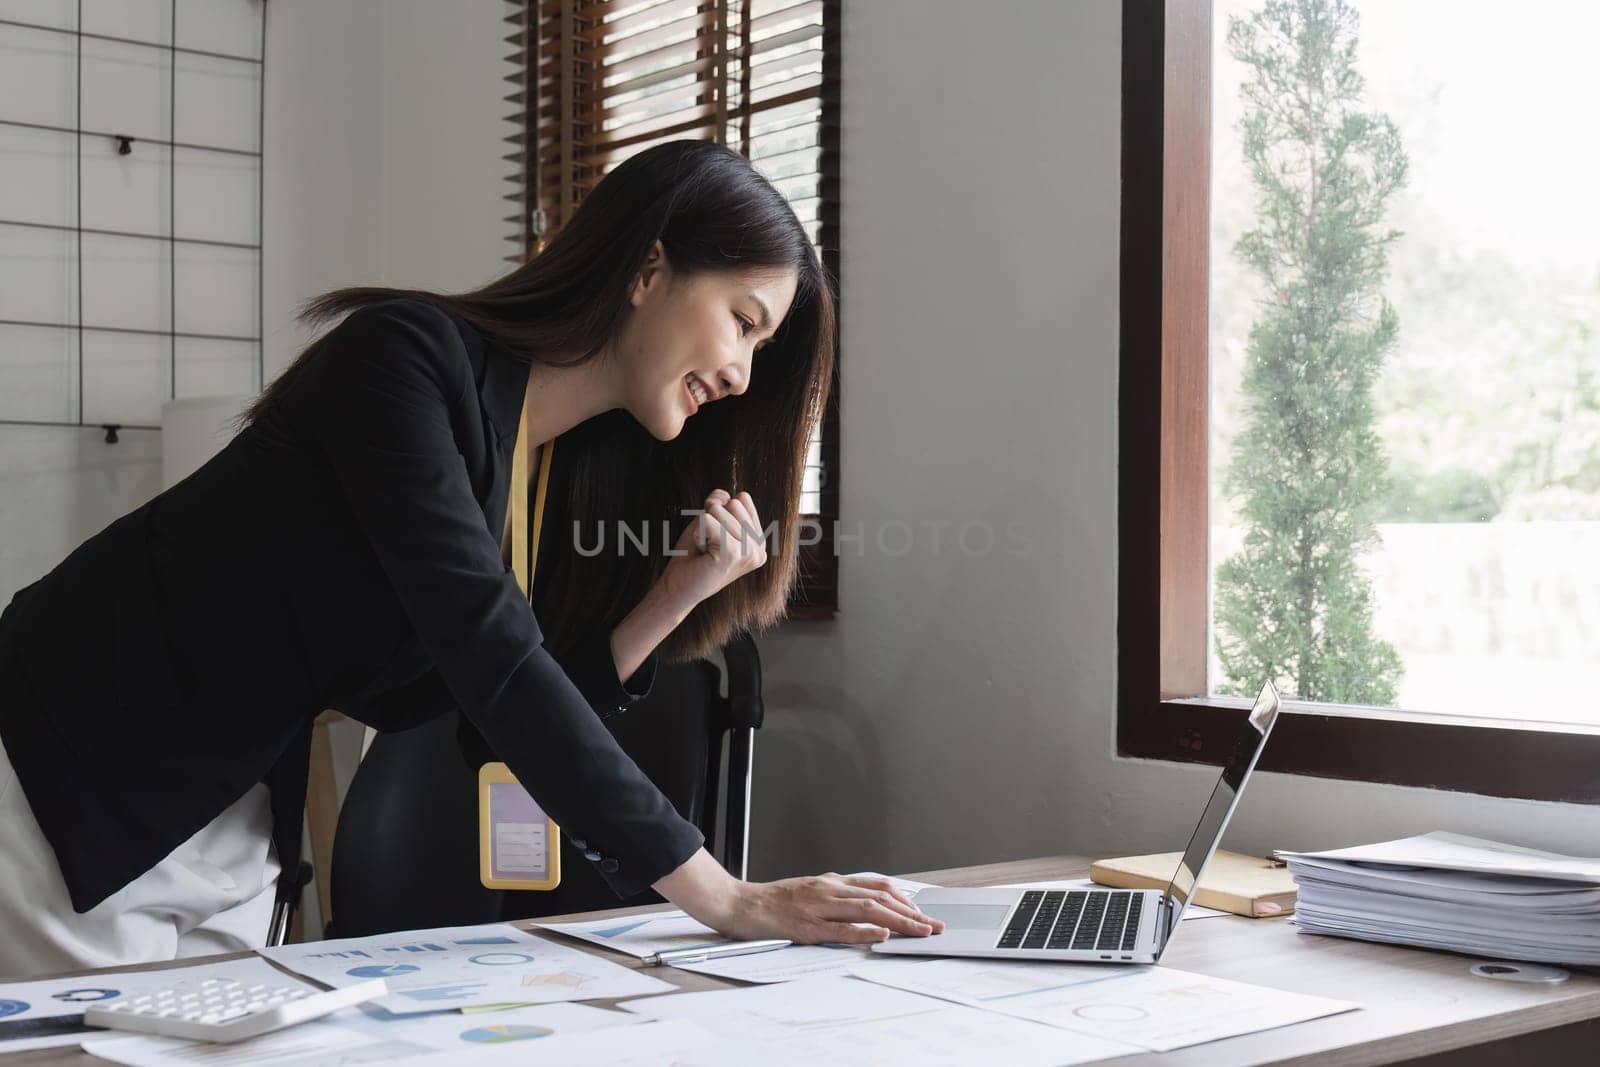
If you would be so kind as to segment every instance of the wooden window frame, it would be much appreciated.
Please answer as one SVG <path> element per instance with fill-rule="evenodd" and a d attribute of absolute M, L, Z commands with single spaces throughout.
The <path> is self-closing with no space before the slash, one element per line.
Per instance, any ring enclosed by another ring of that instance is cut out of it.
<path fill-rule="evenodd" d="M 1208 280 L 1212 0 L 1123 0 L 1121 186 L 1117 752 L 1120 756 L 1219 765 L 1230 751 L 1250 701 L 1207 696 L 1208 552 Z M 1592 804 L 1600 802 L 1600 728 L 1290 702 L 1260 768 L 1301 775 L 1465 792 L 1489 796 Z"/>
<path fill-rule="evenodd" d="M 821 200 L 819 241 L 824 269 L 834 282 L 836 299 L 835 364 L 829 397 L 820 425 L 820 451 L 822 470 L 818 513 L 803 517 L 815 521 L 823 532 L 818 544 L 801 547 L 799 588 L 789 601 L 789 619 L 831 620 L 838 608 L 839 567 L 834 533 L 839 516 L 840 426 L 841 379 L 839 361 L 842 296 L 840 208 L 840 85 L 842 41 L 841 24 L 842 0 L 823 0 L 823 50 L 820 185 Z"/>
<path fill-rule="evenodd" d="M 543 228 L 534 224 L 540 209 L 540 122 L 549 126 L 557 115 L 584 116 L 595 106 L 574 72 L 579 62 L 604 63 L 605 46 L 592 45 L 588 58 L 578 55 L 577 33 L 564 33 L 541 53 L 535 20 L 542 16 L 559 17 L 567 27 L 588 27 L 603 7 L 604 0 L 524 0 L 506 20 L 516 31 L 503 39 L 518 50 L 506 58 L 514 70 L 505 77 L 517 90 L 503 98 L 520 109 L 506 118 L 517 131 L 504 139 L 515 149 L 502 158 L 518 167 L 508 178 L 517 188 L 506 196 L 518 209 L 505 219 L 518 252 L 505 258 L 519 265 L 535 253 Z M 839 567 L 833 536 L 839 513 L 840 425 L 840 378 L 837 360 L 830 395 L 819 429 L 822 476 L 818 512 L 801 516 L 802 523 L 814 523 L 823 533 L 817 544 L 799 546 L 799 580 L 788 604 L 788 619 L 830 619 L 837 612 Z M 816 94 L 821 104 L 819 179 L 819 241 L 824 268 L 840 290 L 840 68 L 842 0 L 822 0 L 822 78 Z M 573 119 L 559 124 L 560 183 L 547 196 L 550 216 L 556 225 L 580 194 L 574 183 L 576 140 L 589 129 Z M 698 11 L 708 25 L 729 25 L 727 0 L 700 0 Z M 713 69 L 725 71 L 724 35 L 718 34 L 712 47 L 697 54 Z M 720 141 L 730 116 L 725 99 L 701 102 L 711 113 Z M 747 48 L 750 39 L 748 11 L 745 7 L 742 27 Z M 749 145 L 732 144 L 745 153 Z"/>

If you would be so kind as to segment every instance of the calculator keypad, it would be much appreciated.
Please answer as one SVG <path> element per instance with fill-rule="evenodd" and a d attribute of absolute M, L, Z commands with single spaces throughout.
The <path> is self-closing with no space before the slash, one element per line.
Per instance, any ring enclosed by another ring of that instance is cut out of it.
<path fill-rule="evenodd" d="M 209 1024 L 226 1023 L 250 1014 L 270 1010 L 282 1004 L 309 996 L 315 991 L 303 987 L 254 985 L 226 979 L 210 978 L 195 984 L 180 984 L 151 993 L 129 997 L 106 1006 L 106 1010 L 121 1014 L 173 1018 Z"/>

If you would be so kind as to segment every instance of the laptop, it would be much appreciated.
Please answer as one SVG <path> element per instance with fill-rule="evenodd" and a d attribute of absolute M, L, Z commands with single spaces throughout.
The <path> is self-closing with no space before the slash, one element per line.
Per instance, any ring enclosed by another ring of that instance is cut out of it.
<path fill-rule="evenodd" d="M 945 932 L 924 937 L 895 936 L 871 946 L 873 952 L 896 955 L 949 956 L 1146 964 L 1158 962 L 1178 927 L 1183 912 L 1221 838 L 1275 722 L 1280 698 L 1269 680 L 1260 692 L 1171 881 L 1164 890 L 1125 890 L 1102 888 L 1039 890 L 934 887 L 920 890 L 914 898 L 922 912 L 945 921 Z"/>

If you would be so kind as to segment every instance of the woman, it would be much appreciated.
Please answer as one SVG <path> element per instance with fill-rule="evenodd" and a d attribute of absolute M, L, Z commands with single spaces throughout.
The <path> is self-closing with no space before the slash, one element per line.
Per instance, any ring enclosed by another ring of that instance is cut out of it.
<path fill-rule="evenodd" d="M 351 312 L 280 375 L 243 417 L 244 429 L 199 471 L 85 542 L 51 573 L 15 595 L 0 626 L 0 930 L 0 974 L 11 976 L 259 946 L 265 939 L 279 854 L 294 855 L 311 718 L 331 706 L 379 729 L 404 729 L 456 706 L 622 897 L 649 887 L 728 936 L 859 942 L 940 929 L 882 879 L 824 876 L 754 884 L 731 878 L 600 723 L 647 692 L 658 654 L 679 659 L 708 653 L 737 630 L 776 621 L 795 578 L 795 557 L 781 533 L 794 530 L 805 444 L 825 401 L 832 364 L 833 300 L 804 228 L 781 196 L 734 152 L 705 142 L 673 142 L 637 154 L 602 180 L 542 255 L 479 290 L 457 296 L 368 288 L 329 292 L 306 310 L 313 321 Z M 582 547 L 559 538 L 554 578 L 528 603 L 505 560 L 511 454 L 524 406 L 530 442 L 560 441 L 572 471 L 557 510 Z M 616 551 L 616 524 L 660 531 L 664 519 L 684 526 L 673 551 Z M 759 532 L 776 515 L 780 537 L 771 557 Z M 597 523 L 610 527 L 609 551 L 592 551 Z"/>

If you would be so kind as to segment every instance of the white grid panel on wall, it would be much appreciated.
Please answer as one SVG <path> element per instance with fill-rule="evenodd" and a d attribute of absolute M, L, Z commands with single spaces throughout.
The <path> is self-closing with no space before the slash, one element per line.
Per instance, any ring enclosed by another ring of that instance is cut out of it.
<path fill-rule="evenodd" d="M 0 423 L 157 429 L 163 401 L 175 397 L 253 393 L 262 385 L 261 207 L 265 0 L 0 0 Z"/>

